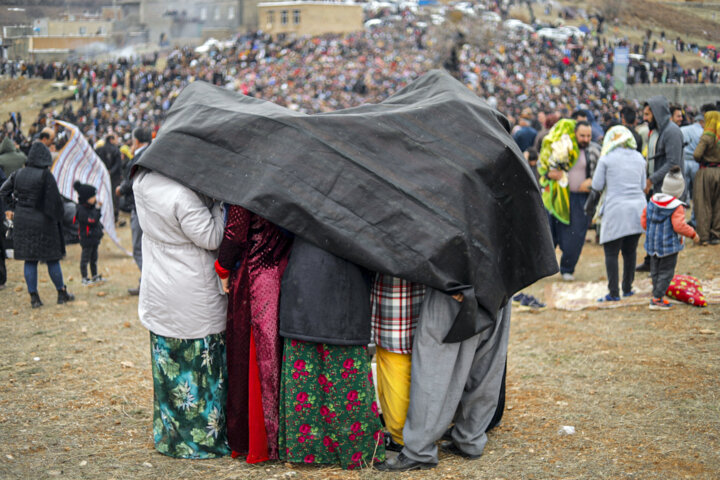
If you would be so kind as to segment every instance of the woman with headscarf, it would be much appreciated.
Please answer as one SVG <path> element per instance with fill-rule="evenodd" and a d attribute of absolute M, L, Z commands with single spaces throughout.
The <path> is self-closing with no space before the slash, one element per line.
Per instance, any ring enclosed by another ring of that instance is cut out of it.
<path fill-rule="evenodd" d="M 281 335 L 284 339 L 280 393 L 280 459 L 292 463 L 337 464 L 349 470 L 383 461 L 385 456 L 384 440 L 375 395 L 368 345 L 371 331 L 370 274 L 363 269 L 296 237 L 283 279 L 279 314 Z"/>
<path fill-rule="evenodd" d="M 598 193 L 605 190 L 605 196 L 599 212 L 602 219 L 600 234 L 600 242 L 604 249 L 609 293 L 598 301 L 620 301 L 618 262 L 618 252 L 622 253 L 623 265 L 622 296 L 627 297 L 633 294 L 632 286 L 634 279 L 637 244 L 643 229 L 641 223 L 641 214 L 647 203 L 643 191 L 646 179 L 646 161 L 636 149 L 637 145 L 631 131 L 623 126 L 615 126 L 610 129 L 605 136 L 599 161 L 592 179 L 592 189 Z"/>
<path fill-rule="evenodd" d="M 694 158 L 699 164 L 699 169 L 696 175 L 693 193 L 693 197 L 697 231 L 702 245 L 712 244 L 713 245 L 720 244 L 720 111 L 707 111 L 705 115 L 705 128 L 694 154 Z"/>
<path fill-rule="evenodd" d="M 227 394 L 227 373 L 225 351 L 225 319 L 227 303 L 222 287 L 213 270 L 215 252 L 223 237 L 223 217 L 220 205 L 188 188 L 157 172 L 141 169 L 134 175 L 133 190 L 139 224 L 142 228 L 143 278 L 140 286 L 138 311 L 141 323 L 150 331 L 150 347 L 153 383 L 153 432 L 155 447 L 160 453 L 177 458 L 202 459 L 213 458 L 231 454 L 227 444 L 225 406 Z"/>
<path fill-rule="evenodd" d="M 278 458 L 278 392 L 282 349 L 278 332 L 278 310 L 281 279 L 286 266 L 291 244 L 290 236 L 272 223 L 240 206 L 229 205 L 226 224 L 215 267 L 229 296 L 227 314 L 228 410 L 228 441 L 234 456 L 245 455 L 248 463 L 257 463 Z"/>
<path fill-rule="evenodd" d="M 63 278 L 60 261 L 65 256 L 65 245 L 62 234 L 61 225 L 64 213 L 64 205 L 54 177 L 49 168 L 52 164 L 52 154 L 43 143 L 34 142 L 29 152 L 26 167 L 16 171 L 6 180 L 0 189 L 0 193 L 7 208 L 6 217 L 14 221 L 14 258 L 25 261 L 24 276 L 31 299 L 31 308 L 37 308 L 43 305 L 37 289 L 37 264 L 41 261 L 46 263 L 50 277 L 58 292 L 57 304 L 62 304 L 74 300 L 74 296 L 68 293 Z"/>

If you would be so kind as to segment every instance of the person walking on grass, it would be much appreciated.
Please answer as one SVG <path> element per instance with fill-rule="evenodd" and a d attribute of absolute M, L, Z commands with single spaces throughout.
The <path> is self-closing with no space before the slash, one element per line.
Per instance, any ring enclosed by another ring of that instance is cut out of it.
<path fill-rule="evenodd" d="M 650 263 L 653 292 L 649 307 L 652 310 L 667 310 L 672 306 L 664 297 L 674 275 L 678 254 L 683 247 L 682 235 L 692 239 L 696 244 L 700 243 L 700 238 L 692 227 L 685 222 L 685 210 L 683 202 L 679 200 L 685 189 L 685 183 L 680 166 L 674 165 L 670 170 L 662 183 L 662 193 L 654 194 L 641 216 L 641 223 L 646 232 L 645 248 L 650 258 Z"/>
<path fill-rule="evenodd" d="M 43 306 L 37 287 L 37 265 L 41 260 L 47 264 L 48 272 L 58 292 L 57 304 L 62 304 L 74 300 L 74 296 L 68 292 L 64 282 L 60 262 L 65 254 L 65 245 L 61 231 L 61 224 L 64 213 L 63 201 L 58 190 L 56 181 L 49 169 L 52 164 L 52 156 L 47 147 L 42 142 L 34 142 L 29 152 L 26 167 L 16 171 L 0 186 L 0 194 L 7 209 L 5 213 L 7 219 L 14 221 L 14 258 L 25 261 L 24 274 L 33 309 Z"/>
<path fill-rule="evenodd" d="M 623 265 L 622 295 L 626 297 L 633 295 L 632 286 L 634 280 L 637 244 L 643 230 L 640 221 L 641 214 L 646 204 L 644 190 L 646 179 L 646 160 L 636 149 L 636 141 L 631 131 L 623 126 L 614 126 L 606 133 L 599 161 L 592 180 L 592 189 L 597 192 L 605 191 L 605 200 L 600 208 L 601 216 L 600 242 L 604 249 L 609 293 L 598 300 L 602 302 L 620 300 L 618 262 L 618 254 L 622 251 Z M 594 216 L 594 208 L 586 213 L 589 217 Z"/>

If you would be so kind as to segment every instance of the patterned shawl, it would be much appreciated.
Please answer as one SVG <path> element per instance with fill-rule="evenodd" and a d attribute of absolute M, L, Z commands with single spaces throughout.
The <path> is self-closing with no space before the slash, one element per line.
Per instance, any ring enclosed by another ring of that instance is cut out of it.
<path fill-rule="evenodd" d="M 712 136 L 716 139 L 716 143 L 720 143 L 720 111 L 709 111 L 705 113 L 705 128 L 703 134 Z"/>
<path fill-rule="evenodd" d="M 620 125 L 616 125 L 608 130 L 604 138 L 600 155 L 601 157 L 606 155 L 615 149 L 621 147 L 632 149 L 637 149 L 637 143 L 631 131 L 627 127 Z"/>
<path fill-rule="evenodd" d="M 560 185 L 558 181 L 549 179 L 546 175 L 553 168 L 558 168 L 553 166 L 552 151 L 553 142 L 559 141 L 564 134 L 568 134 L 572 141 L 573 149 L 569 156 L 569 160 L 564 171 L 568 171 L 573 167 L 579 156 L 579 150 L 574 132 L 576 121 L 571 119 L 562 119 L 556 123 L 543 140 L 538 163 L 538 172 L 541 176 L 540 181 L 542 189 L 542 199 L 545 207 L 552 215 L 565 224 L 570 224 L 569 187 Z"/>

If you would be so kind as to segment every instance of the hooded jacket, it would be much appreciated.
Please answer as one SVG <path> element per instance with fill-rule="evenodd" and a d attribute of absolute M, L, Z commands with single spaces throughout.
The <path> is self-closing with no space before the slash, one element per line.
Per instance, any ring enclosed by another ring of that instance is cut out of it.
<path fill-rule="evenodd" d="M 10 176 L 14 172 L 24 166 L 26 161 L 26 156 L 16 148 L 14 143 L 7 135 L 0 144 L 0 168 L 2 168 L 6 176 Z"/>
<path fill-rule="evenodd" d="M 103 235 L 103 228 L 100 220 L 101 216 L 101 212 L 96 204 L 81 203 L 76 206 L 76 214 L 72 222 L 77 226 L 77 232 L 80 244 L 85 247 L 99 244 Z"/>
<path fill-rule="evenodd" d="M 693 238 L 696 234 L 695 230 L 684 222 L 684 204 L 677 198 L 667 194 L 661 193 L 653 195 L 641 217 L 641 223 L 646 232 L 645 248 L 649 256 L 664 257 L 677 253 L 684 248 L 681 235 Z"/>
<path fill-rule="evenodd" d="M 26 167 L 14 172 L 0 188 L 0 194 L 7 208 L 14 210 L 14 253 L 16 259 L 32 261 L 51 261 L 61 259 L 65 253 L 65 245 L 62 237 L 60 224 L 64 215 L 64 205 L 54 177 L 48 168 L 52 163 L 52 156 L 43 143 L 35 142 L 30 149 Z"/>
<path fill-rule="evenodd" d="M 678 165 L 682 170 L 684 165 L 683 156 L 683 137 L 682 132 L 678 126 L 670 120 L 670 112 L 668 103 L 666 98 L 662 96 L 655 96 L 648 99 L 648 104 L 653 114 L 654 120 L 657 125 L 656 129 L 659 135 L 654 153 L 654 171 L 649 178 L 653 185 L 654 192 L 660 192 L 662 188 L 662 184 L 665 176 L 673 165 Z"/>

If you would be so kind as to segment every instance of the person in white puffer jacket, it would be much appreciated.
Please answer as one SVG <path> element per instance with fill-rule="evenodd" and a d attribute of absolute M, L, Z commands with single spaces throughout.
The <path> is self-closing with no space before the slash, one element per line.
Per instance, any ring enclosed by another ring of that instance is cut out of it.
<path fill-rule="evenodd" d="M 211 458 L 231 454 L 227 445 L 225 413 L 227 375 L 224 333 L 226 321 L 227 299 L 214 269 L 215 253 L 223 238 L 224 220 L 220 205 L 159 173 L 142 169 L 134 176 L 133 188 L 139 222 L 144 233 L 142 241 L 143 270 L 138 309 L 141 324 L 150 330 L 154 396 L 154 416 L 153 431 L 156 450 L 166 455 L 182 458 Z"/>

